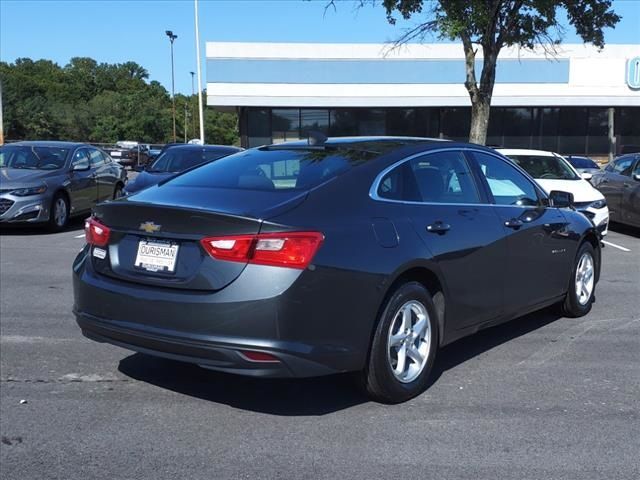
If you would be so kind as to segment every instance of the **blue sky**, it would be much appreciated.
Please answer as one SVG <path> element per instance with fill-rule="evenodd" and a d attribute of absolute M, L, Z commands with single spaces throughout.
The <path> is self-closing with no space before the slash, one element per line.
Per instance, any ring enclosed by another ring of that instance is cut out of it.
<path fill-rule="evenodd" d="M 196 59 L 192 0 L 74 0 L 0 0 L 0 60 L 11 62 L 20 57 L 45 58 L 64 66 L 73 56 L 89 56 L 100 62 L 120 63 L 131 60 L 140 64 L 149 71 L 151 79 L 159 81 L 169 89 L 171 77 L 169 43 L 164 30 L 172 30 L 179 36 L 175 43 L 176 92 L 191 93 L 191 71 L 195 71 Z M 205 41 L 342 42 L 374 43 L 392 41 L 406 28 L 413 25 L 415 21 L 400 21 L 394 26 L 388 24 L 381 6 L 357 9 L 352 1 L 336 1 L 337 11 L 330 9 L 325 12 L 326 0 L 200 0 L 200 25 L 203 57 Z M 615 0 L 614 9 L 624 17 L 615 30 L 608 31 L 605 38 L 608 43 L 631 43 L 640 44 L 640 0 Z M 568 29 L 565 42 L 580 42 L 573 29 Z"/>

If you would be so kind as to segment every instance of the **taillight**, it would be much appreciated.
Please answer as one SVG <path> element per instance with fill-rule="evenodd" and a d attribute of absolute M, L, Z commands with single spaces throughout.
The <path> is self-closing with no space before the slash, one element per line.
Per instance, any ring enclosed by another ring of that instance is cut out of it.
<path fill-rule="evenodd" d="M 85 237 L 87 244 L 100 247 L 106 246 L 108 244 L 111 230 L 106 226 L 93 217 L 91 217 L 85 220 Z"/>
<path fill-rule="evenodd" d="M 288 232 L 284 233 L 276 233 L 249 235 L 242 235 L 219 237 L 210 237 L 202 239 L 201 243 L 206 252 L 213 257 L 220 260 L 234 261 L 255 264 L 303 269 L 308 266 L 324 239 L 323 234 L 318 232 Z"/>

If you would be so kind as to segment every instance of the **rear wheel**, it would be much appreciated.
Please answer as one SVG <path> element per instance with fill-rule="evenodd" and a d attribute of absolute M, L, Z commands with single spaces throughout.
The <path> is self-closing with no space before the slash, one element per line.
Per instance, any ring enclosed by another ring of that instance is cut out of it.
<path fill-rule="evenodd" d="M 561 306 L 561 311 L 564 316 L 575 318 L 585 315 L 591 310 L 594 299 L 595 289 L 596 261 L 596 256 L 593 247 L 589 242 L 585 242 L 580 247 L 577 254 L 568 291 L 564 301 Z"/>
<path fill-rule="evenodd" d="M 122 197 L 124 196 L 123 185 L 121 184 L 117 184 L 114 190 L 113 199 L 117 199 Z"/>
<path fill-rule="evenodd" d="M 409 399 L 419 394 L 426 388 L 435 360 L 438 343 L 438 326 L 436 310 L 430 295 L 423 285 L 417 282 L 409 282 L 399 287 L 391 296 L 387 302 L 379 320 L 372 343 L 370 355 L 366 369 L 362 374 L 365 388 L 369 396 L 378 401 L 386 403 L 398 403 Z"/>
<path fill-rule="evenodd" d="M 59 192 L 55 194 L 51 204 L 49 222 L 50 229 L 54 231 L 62 231 L 66 226 L 69 219 L 69 204 L 67 198 L 64 194 Z"/>

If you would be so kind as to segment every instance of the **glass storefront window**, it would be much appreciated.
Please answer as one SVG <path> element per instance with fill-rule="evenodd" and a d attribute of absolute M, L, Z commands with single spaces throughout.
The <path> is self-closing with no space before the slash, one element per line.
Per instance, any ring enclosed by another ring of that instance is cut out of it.
<path fill-rule="evenodd" d="M 505 108 L 503 111 L 503 146 L 506 148 L 531 148 L 532 122 L 532 112 L 531 108 Z"/>
<path fill-rule="evenodd" d="M 272 109 L 272 131 L 273 143 L 278 143 L 300 139 L 300 109 Z"/>
<path fill-rule="evenodd" d="M 558 153 L 565 154 L 577 154 L 586 152 L 586 140 L 588 119 L 587 112 L 587 108 L 583 107 L 562 107 L 560 110 L 559 120 Z"/>
<path fill-rule="evenodd" d="M 635 146 L 640 147 L 640 107 L 617 107 L 616 110 L 614 125 L 615 132 L 618 139 L 618 150 L 625 146 L 627 150 L 638 150 L 630 147 Z"/>
<path fill-rule="evenodd" d="M 300 134 L 301 138 L 308 138 L 308 131 L 318 131 L 328 135 L 329 129 L 329 111 L 326 109 L 300 109 Z"/>
<path fill-rule="evenodd" d="M 381 109 L 362 109 L 360 112 L 358 124 L 358 135 L 366 136 L 385 135 L 386 133 L 385 116 L 385 110 Z"/>
<path fill-rule="evenodd" d="M 585 154 L 605 154 L 609 152 L 608 129 L 608 108 L 597 108 L 593 107 L 588 109 L 587 146 Z"/>
<path fill-rule="evenodd" d="M 358 126 L 357 111 L 353 109 L 334 109 L 330 111 L 330 136 L 353 136 L 358 135 Z"/>
<path fill-rule="evenodd" d="M 442 109 L 441 120 L 441 131 L 444 138 L 456 141 L 460 141 L 464 142 L 468 141 L 471 121 L 471 109 L 463 107 L 456 107 L 454 108 L 446 108 Z"/>
<path fill-rule="evenodd" d="M 247 127 L 248 147 L 251 148 L 272 143 L 270 119 L 270 109 L 249 109 L 247 112 Z"/>

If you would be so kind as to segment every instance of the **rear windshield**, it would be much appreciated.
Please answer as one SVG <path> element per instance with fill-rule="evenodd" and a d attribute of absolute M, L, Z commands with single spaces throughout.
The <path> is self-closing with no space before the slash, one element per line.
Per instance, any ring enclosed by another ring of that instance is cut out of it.
<path fill-rule="evenodd" d="M 180 172 L 204 163 L 218 159 L 229 154 L 230 152 L 215 150 L 208 150 L 200 148 L 190 149 L 192 148 L 172 148 L 159 155 L 157 159 L 150 167 L 147 171 L 154 172 Z"/>
<path fill-rule="evenodd" d="M 561 158 L 554 156 L 530 155 L 509 155 L 507 156 L 536 179 L 549 179 L 574 180 L 580 178 L 568 164 Z"/>
<path fill-rule="evenodd" d="M 68 149 L 55 147 L 30 146 L 18 145 L 0 147 L 0 167 L 6 168 L 25 169 L 52 170 L 63 168 L 65 164 Z"/>
<path fill-rule="evenodd" d="M 571 157 L 567 160 L 576 168 L 584 168 L 599 169 L 599 165 L 592 160 L 588 158 L 582 157 Z"/>
<path fill-rule="evenodd" d="M 248 150 L 221 159 L 184 174 L 170 181 L 173 186 L 211 187 L 267 191 L 272 190 L 304 190 L 312 188 L 341 174 L 360 164 L 378 156 L 375 152 L 326 148 L 327 149 L 301 149 L 270 148 Z"/>

